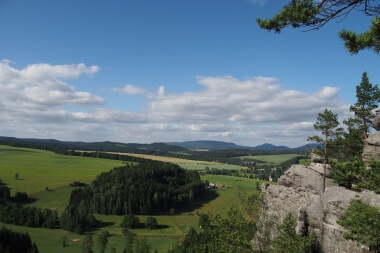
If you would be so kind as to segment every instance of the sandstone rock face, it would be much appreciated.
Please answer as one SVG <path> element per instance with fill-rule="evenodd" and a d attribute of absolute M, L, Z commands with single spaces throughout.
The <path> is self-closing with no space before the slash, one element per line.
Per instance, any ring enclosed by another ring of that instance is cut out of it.
<path fill-rule="evenodd" d="M 292 213 L 293 218 L 297 219 L 297 232 L 302 233 L 313 233 L 316 237 L 322 252 L 331 253 L 329 252 L 344 253 L 369 252 L 367 247 L 359 246 L 356 242 L 346 240 L 342 237 L 345 229 L 337 223 L 351 202 L 356 199 L 360 199 L 364 202 L 374 206 L 380 207 L 380 195 L 370 191 L 356 192 L 340 187 L 333 183 L 332 179 L 326 177 L 326 189 L 322 195 L 322 182 L 323 164 L 318 164 L 314 163 L 309 166 L 293 165 L 278 181 L 278 185 L 269 185 L 264 189 L 266 202 L 268 206 L 268 213 L 277 216 L 280 223 L 284 219 L 288 212 Z"/>
<path fill-rule="evenodd" d="M 324 157 L 321 156 L 312 151 L 309 155 L 309 157 L 312 161 L 314 163 L 323 163 L 324 161 Z"/>
<path fill-rule="evenodd" d="M 380 158 L 380 131 L 370 134 L 368 138 L 364 140 L 364 144 L 362 158 L 365 163 L 370 163 L 373 158 L 379 160 Z"/>
<path fill-rule="evenodd" d="M 372 124 L 374 128 L 378 131 L 380 130 L 380 109 L 377 109 L 376 112 L 376 116 L 374 120 L 373 119 L 373 124 Z"/>
<path fill-rule="evenodd" d="M 285 172 L 284 175 L 279 178 L 277 182 L 278 184 L 283 186 L 295 188 L 302 187 L 311 190 L 315 190 L 318 192 L 322 192 L 323 186 L 323 179 L 324 165 L 320 163 L 313 163 L 306 167 L 302 165 L 294 165 Z M 326 187 L 330 186 L 334 184 L 332 179 L 328 178 L 331 171 L 331 166 L 327 164 L 326 173 Z"/>

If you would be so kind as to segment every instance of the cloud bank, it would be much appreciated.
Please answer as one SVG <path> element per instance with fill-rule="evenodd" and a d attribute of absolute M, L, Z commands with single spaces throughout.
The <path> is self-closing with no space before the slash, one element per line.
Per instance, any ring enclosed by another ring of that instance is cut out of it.
<path fill-rule="evenodd" d="M 234 142 L 238 144 L 254 146 L 267 142 L 278 145 L 287 145 L 293 147 L 304 144 L 308 135 L 314 134 L 313 127 L 317 114 L 327 108 L 343 117 L 349 107 L 339 100 L 339 87 L 324 87 L 313 93 L 309 93 L 287 89 L 275 78 L 261 76 L 240 80 L 231 76 L 212 77 L 208 76 L 197 76 L 196 81 L 201 88 L 198 92 L 167 93 L 164 86 L 157 87 L 155 92 L 145 90 L 136 85 L 128 84 L 119 88 L 114 88 L 109 92 L 118 93 L 121 100 L 129 96 L 143 96 L 146 102 L 140 112 L 134 112 L 120 106 L 107 107 L 106 98 L 100 97 L 85 91 L 81 91 L 66 82 L 85 76 L 92 76 L 101 69 L 97 66 L 87 66 L 83 64 L 60 65 L 40 64 L 29 65 L 21 69 L 14 68 L 10 62 L 4 59 L 0 64 L 0 116 L 2 120 L 0 127 L 0 134 L 6 136 L 45 138 L 54 138 L 62 140 L 101 141 L 107 140 L 112 141 L 147 143 L 162 141 L 176 141 L 209 139 Z"/>

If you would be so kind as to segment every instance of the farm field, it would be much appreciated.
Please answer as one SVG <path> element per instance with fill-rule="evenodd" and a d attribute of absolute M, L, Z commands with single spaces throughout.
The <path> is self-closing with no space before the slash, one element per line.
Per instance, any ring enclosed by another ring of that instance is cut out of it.
<path fill-rule="evenodd" d="M 238 197 L 238 187 L 240 187 L 248 193 L 254 193 L 256 185 L 256 179 L 239 178 L 231 176 L 215 175 L 203 175 L 201 180 L 207 180 L 221 186 L 221 188 L 212 189 L 200 200 L 194 203 L 193 209 L 174 215 L 166 215 L 154 216 L 157 220 L 159 225 L 159 229 L 151 230 L 145 228 L 135 229 L 131 230 L 139 237 L 146 237 L 153 250 L 157 249 L 160 252 L 166 252 L 170 246 L 183 238 L 187 230 L 192 227 L 199 231 L 197 213 L 218 213 L 222 215 L 226 214 L 232 205 L 241 207 Z M 62 249 L 62 252 L 80 252 L 80 247 L 84 236 L 58 229 L 53 230 L 41 228 L 30 228 L 5 224 L 6 227 L 17 231 L 28 232 L 33 240 L 37 243 L 41 253 L 53 252 L 58 249 Z M 122 252 L 124 245 L 124 240 L 121 234 L 122 229 L 120 226 L 123 217 L 114 215 L 101 215 L 95 214 L 96 218 L 106 225 L 93 233 L 99 233 L 103 230 L 108 230 L 112 236 L 109 239 L 109 244 L 108 248 L 115 247 L 118 252 Z M 67 204 L 62 197 L 61 200 L 54 200 L 56 203 L 49 201 L 45 203 L 41 201 L 36 202 L 41 207 L 46 208 L 59 205 L 63 207 Z M 69 247 L 62 248 L 60 244 L 60 239 L 63 235 L 67 236 Z M 63 187 L 57 190 L 57 194 L 64 193 L 67 189 Z M 138 215 L 142 224 L 148 216 Z M 94 252 L 98 252 L 98 246 L 96 242 L 94 244 Z M 69 197 L 67 194 L 66 198 L 68 202 Z M 93 236 L 95 242 L 96 235 Z"/>
<path fill-rule="evenodd" d="M 18 192 L 26 192 L 28 195 L 43 191 L 47 188 L 53 190 L 60 187 L 67 186 L 74 181 L 78 181 L 86 183 L 90 183 L 94 180 L 96 176 L 103 172 L 108 171 L 117 166 L 122 166 L 122 161 L 103 159 L 60 155 L 53 152 L 35 149 L 20 148 L 0 145 L 0 179 L 11 188 L 11 194 Z M 15 173 L 19 173 L 19 180 L 15 180 Z"/>
<path fill-rule="evenodd" d="M 0 179 L 12 188 L 12 195 L 17 191 L 24 191 L 36 201 L 30 204 L 38 207 L 55 209 L 61 212 L 67 205 L 72 188 L 68 184 L 74 181 L 90 183 L 97 175 L 114 167 L 122 165 L 123 162 L 103 159 L 59 155 L 48 151 L 0 146 Z M 198 230 L 198 213 L 226 214 L 232 205 L 241 206 L 238 197 L 238 186 L 248 193 L 256 192 L 256 179 L 217 175 L 201 175 L 202 179 L 217 184 L 219 188 L 210 189 L 203 197 L 195 202 L 189 210 L 177 210 L 176 215 L 166 215 L 154 216 L 157 220 L 159 225 L 158 229 L 151 230 L 143 228 L 131 230 L 139 237 L 146 237 L 153 251 L 166 252 L 174 244 L 182 239 L 188 229 L 192 227 Z M 28 232 L 37 245 L 41 253 L 56 252 L 81 252 L 81 246 L 84 236 L 58 229 L 30 228 L 5 224 L 6 227 L 17 231 Z M 107 229 L 111 234 L 106 252 L 110 250 L 111 246 L 116 248 L 117 252 L 123 252 L 125 243 L 121 233 L 122 229 L 119 225 L 124 217 L 113 215 L 94 215 L 101 221 L 103 225 L 101 229 L 94 231 L 94 253 L 99 251 L 96 234 Z M 60 240 L 65 235 L 68 239 L 68 247 L 62 248 Z M 147 216 L 139 216 L 140 222 L 144 223 Z M 17 171 L 21 180 L 15 180 L 14 175 Z M 49 186 L 49 191 L 45 190 L 45 186 Z M 196 164 L 198 161 L 190 161 Z"/>
<path fill-rule="evenodd" d="M 66 252 L 69 253 L 81 253 L 81 246 L 85 235 L 80 235 L 62 230 L 58 229 L 34 228 L 24 227 L 0 223 L 0 225 L 12 230 L 20 232 L 28 232 L 31 237 L 32 241 L 36 243 L 40 253 Z M 156 236 L 147 236 L 147 241 L 153 250 L 157 249 L 160 252 L 167 252 L 168 248 L 183 237 L 168 236 L 164 237 Z M 125 245 L 124 239 L 119 232 L 119 234 L 111 234 L 106 251 L 108 253 L 111 247 L 115 247 L 117 252 L 123 252 Z M 101 231 L 94 231 L 93 239 L 94 241 L 93 252 L 100 252 L 99 244 L 96 241 L 96 234 Z M 67 246 L 62 248 L 61 239 L 63 236 L 67 236 Z"/>
<path fill-rule="evenodd" d="M 280 155 L 266 155 L 248 156 L 243 156 L 240 158 L 254 159 L 263 161 L 266 165 L 267 164 L 277 165 L 292 158 L 299 156 L 299 154 L 282 154 Z"/>
<path fill-rule="evenodd" d="M 239 169 L 239 170 L 246 167 L 230 164 L 226 164 L 214 162 L 202 161 L 190 160 L 186 159 L 169 157 L 150 155 L 141 154 L 125 153 L 117 153 L 119 154 L 123 154 L 131 156 L 139 157 L 154 160 L 166 162 L 170 162 L 178 165 L 183 168 L 191 170 L 203 170 L 207 166 L 211 168 L 224 169 Z"/>

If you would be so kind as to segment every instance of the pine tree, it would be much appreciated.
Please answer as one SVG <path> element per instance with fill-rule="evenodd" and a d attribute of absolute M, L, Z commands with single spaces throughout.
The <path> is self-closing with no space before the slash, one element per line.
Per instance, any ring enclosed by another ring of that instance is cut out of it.
<path fill-rule="evenodd" d="M 366 49 L 371 50 L 378 54 L 380 51 L 380 17 L 373 17 L 371 25 L 367 31 L 360 34 L 356 34 L 356 33 L 350 30 L 344 30 L 344 29 L 339 32 L 339 37 L 345 41 L 345 46 L 348 51 L 353 54 L 357 53 L 361 50 Z"/>
<path fill-rule="evenodd" d="M 282 224 L 278 225 L 279 236 L 274 239 L 273 244 L 274 248 L 273 253 L 286 253 L 290 252 L 295 253 L 301 253 L 310 252 L 313 244 L 315 240 L 314 236 L 310 235 L 311 236 L 303 236 L 296 233 L 295 229 L 297 224 L 295 219 L 292 216 L 290 212 L 284 219 Z"/>
<path fill-rule="evenodd" d="M 314 128 L 319 131 L 323 134 L 324 138 L 322 138 L 316 135 L 308 137 L 308 141 L 315 141 L 319 143 L 324 143 L 324 163 L 323 184 L 323 188 L 322 192 L 326 191 L 325 190 L 325 182 L 327 166 L 328 158 L 328 151 L 330 143 L 333 144 L 334 140 L 339 138 L 339 133 L 343 132 L 341 128 L 337 128 L 339 125 L 337 114 L 335 114 L 330 110 L 326 108 L 323 113 L 319 113 L 317 118 L 317 122 L 314 124 Z"/>
<path fill-rule="evenodd" d="M 344 233 L 344 238 L 358 241 L 362 244 L 365 244 L 369 246 L 371 252 L 380 252 L 380 209 L 364 203 L 359 200 L 354 200 L 347 209 L 338 222 L 341 225 L 348 230 Z"/>
<path fill-rule="evenodd" d="M 151 248 L 149 244 L 148 245 L 147 240 L 144 236 L 143 238 L 139 239 L 136 240 L 135 247 L 135 253 L 150 253 L 150 248 Z"/>
<path fill-rule="evenodd" d="M 103 253 L 105 252 L 106 247 L 108 243 L 108 239 L 110 235 L 108 231 L 109 230 L 104 230 L 106 231 L 102 231 L 99 235 L 98 233 L 97 240 L 99 242 L 100 246 L 100 252 Z"/>
<path fill-rule="evenodd" d="M 360 119 L 363 126 L 363 134 L 364 138 L 367 138 L 371 128 L 373 120 L 376 116 L 371 112 L 378 107 L 378 103 L 380 102 L 380 91 L 377 85 L 373 86 L 370 82 L 366 72 L 363 72 L 362 76 L 362 80 L 360 84 L 356 88 L 356 93 L 357 101 L 354 105 L 350 106 L 350 111 L 354 113 L 356 118 Z"/>
<path fill-rule="evenodd" d="M 91 233 L 88 233 L 85 238 L 82 244 L 82 253 L 93 253 L 92 246 L 93 248 L 93 241 Z"/>
<path fill-rule="evenodd" d="M 344 150 L 343 148 L 345 159 L 346 160 L 347 160 L 356 156 L 360 156 L 363 150 L 364 141 L 364 137 L 363 133 L 365 132 L 364 126 L 361 124 L 361 120 L 357 118 L 349 118 L 343 121 L 343 122 L 346 126 L 346 130 L 343 134 L 343 142 Z"/>
<path fill-rule="evenodd" d="M 125 238 L 126 247 L 125 248 L 124 252 L 127 253 L 133 253 L 133 246 L 134 240 L 135 235 L 130 231 L 126 228 L 123 228 L 122 233 Z"/>
<path fill-rule="evenodd" d="M 317 30 L 321 28 L 327 23 L 335 19 L 339 20 L 346 17 L 353 10 L 361 12 L 365 15 L 374 17 L 368 31 L 358 34 L 350 30 L 341 30 L 339 33 L 339 37 L 345 42 L 345 46 L 350 53 L 354 54 L 364 49 L 368 49 L 373 51 L 378 54 L 380 50 L 380 18 L 378 17 L 380 13 L 380 5 L 378 1 L 362 0 L 338 0 L 311 1 L 301 0 L 289 0 L 287 4 L 276 14 L 270 19 L 264 19 L 258 18 L 257 22 L 261 28 L 270 31 L 274 31 L 278 33 L 285 28 L 290 26 L 294 28 L 306 27 L 309 30 Z"/>

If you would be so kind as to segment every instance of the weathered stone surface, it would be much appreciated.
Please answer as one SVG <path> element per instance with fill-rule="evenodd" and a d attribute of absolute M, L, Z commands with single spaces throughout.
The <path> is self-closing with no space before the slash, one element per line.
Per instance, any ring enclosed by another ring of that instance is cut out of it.
<path fill-rule="evenodd" d="M 366 140 L 365 138 L 365 142 L 371 145 L 380 146 L 380 131 L 377 131 L 377 132 L 370 134 Z"/>
<path fill-rule="evenodd" d="M 310 151 L 309 157 L 312 161 L 314 163 L 323 163 L 324 161 L 324 157 L 321 156 L 312 151 L 311 153 Z"/>
<path fill-rule="evenodd" d="M 380 130 L 380 109 L 377 109 L 376 112 L 376 117 L 374 119 L 372 124 L 374 128 L 378 131 Z"/>
<path fill-rule="evenodd" d="M 323 179 L 324 165 L 319 163 L 313 163 L 306 167 L 302 165 L 293 165 L 278 179 L 277 183 L 284 186 L 289 187 L 297 188 L 298 187 L 303 187 L 312 190 L 316 190 L 317 192 L 321 192 L 323 188 Z M 326 187 L 333 185 L 333 180 L 326 178 Z M 326 173 L 327 177 L 330 175 L 331 170 L 331 166 L 327 164 Z"/>
<path fill-rule="evenodd" d="M 380 207 L 380 195 L 370 191 L 357 192 L 335 185 L 329 178 L 325 178 L 331 182 L 326 183 L 326 188 L 323 194 L 320 191 L 322 183 L 321 171 L 323 171 L 323 164 L 313 164 L 309 166 L 293 165 L 278 181 L 278 185 L 270 185 L 263 189 L 268 207 L 268 213 L 278 217 L 280 223 L 290 211 L 293 217 L 298 220 L 296 231 L 302 233 L 313 233 L 316 237 L 322 252 L 350 253 L 369 252 L 367 247 L 361 246 L 355 242 L 350 240 L 346 240 L 342 237 L 345 229 L 337 223 L 351 202 L 356 199 L 360 199 L 364 202 L 374 206 Z"/>
<path fill-rule="evenodd" d="M 364 140 L 364 144 L 362 158 L 365 163 L 370 163 L 372 159 L 380 160 L 380 131 L 379 131 L 372 134 L 370 134 L 368 138 Z"/>

